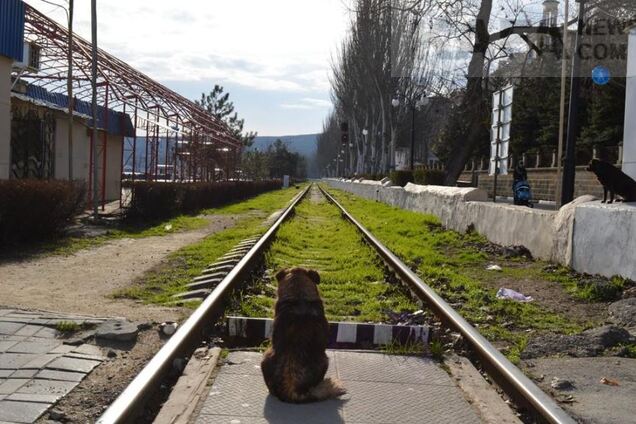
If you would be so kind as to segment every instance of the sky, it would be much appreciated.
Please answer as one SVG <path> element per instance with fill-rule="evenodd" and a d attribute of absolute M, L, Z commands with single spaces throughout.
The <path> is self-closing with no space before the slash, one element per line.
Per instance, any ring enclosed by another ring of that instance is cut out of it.
<path fill-rule="evenodd" d="M 258 131 L 259 135 L 279 136 L 320 132 L 324 120 L 331 108 L 329 79 L 331 63 L 346 32 L 350 18 L 343 0 L 98 0 L 98 42 L 100 47 L 182 95 L 194 100 L 200 98 L 202 92 L 210 92 L 215 83 L 222 85 L 233 100 L 240 117 L 245 118 L 247 130 Z M 90 41 L 90 0 L 75 0 L 74 31 Z M 66 26 L 66 15 L 64 11 L 42 0 L 24 0 L 29 4 Z M 66 0 L 47 0 L 59 4 L 66 4 Z"/>

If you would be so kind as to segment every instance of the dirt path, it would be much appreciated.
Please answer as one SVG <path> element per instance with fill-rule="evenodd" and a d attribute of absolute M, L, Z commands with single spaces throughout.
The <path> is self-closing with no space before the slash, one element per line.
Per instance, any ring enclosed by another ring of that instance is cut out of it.
<path fill-rule="evenodd" d="M 0 264 L 0 305 L 14 307 L 110 317 L 124 317 L 134 321 L 161 321 L 178 319 L 182 313 L 181 309 L 138 304 L 132 300 L 116 299 L 108 297 L 116 290 L 127 286 L 151 268 L 159 264 L 166 256 L 182 247 L 196 242 L 213 233 L 234 225 L 236 217 L 226 216 L 211 216 L 209 225 L 201 229 L 157 237 L 134 239 L 118 239 L 97 247 L 83 250 L 69 256 L 51 256 Z"/>

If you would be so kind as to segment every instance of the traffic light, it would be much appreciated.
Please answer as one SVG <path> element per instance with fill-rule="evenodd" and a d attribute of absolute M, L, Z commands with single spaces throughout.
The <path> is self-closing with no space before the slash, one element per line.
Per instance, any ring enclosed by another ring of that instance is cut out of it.
<path fill-rule="evenodd" d="M 348 146 L 349 140 L 349 136 L 348 131 L 349 129 L 348 122 L 344 121 L 340 123 L 341 135 L 341 143 L 343 144 L 347 144 Z"/>

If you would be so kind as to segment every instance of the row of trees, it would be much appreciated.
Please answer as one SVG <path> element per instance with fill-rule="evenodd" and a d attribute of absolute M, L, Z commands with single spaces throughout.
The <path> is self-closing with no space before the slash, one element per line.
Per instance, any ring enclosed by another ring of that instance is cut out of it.
<path fill-rule="evenodd" d="M 394 167 L 395 150 L 399 127 L 407 124 L 409 113 L 409 102 L 424 95 L 430 82 L 433 57 L 427 57 L 419 42 L 422 31 L 422 14 L 412 12 L 417 2 L 389 0 L 360 0 L 355 3 L 349 36 L 344 40 L 336 61 L 333 65 L 332 92 L 335 110 L 326 120 L 323 133 L 318 140 L 317 164 L 320 169 L 330 166 L 337 155 L 343 148 L 347 151 L 341 154 L 343 160 L 347 160 L 346 168 L 356 173 L 379 173 Z M 342 146 L 340 140 L 340 123 L 347 121 L 349 126 L 350 145 Z M 401 99 L 400 105 L 393 107 L 393 99 Z M 407 80 L 416 80 L 419 84 L 409 84 Z"/>
<path fill-rule="evenodd" d="M 224 91 L 223 86 L 215 85 L 211 92 L 202 94 L 201 99 L 196 101 L 198 105 L 226 124 L 235 137 L 243 143 L 243 149 L 240 160 L 238 162 L 242 172 L 241 177 L 253 180 L 261 180 L 274 178 L 279 179 L 285 175 L 289 175 L 297 179 L 304 179 L 307 175 L 307 166 L 306 159 L 299 154 L 290 152 L 285 144 L 279 139 L 264 151 L 250 150 L 257 133 L 244 131 L 244 119 L 239 118 L 233 103 L 229 98 L 230 94 Z M 213 146 L 205 152 L 198 152 L 199 155 L 210 155 L 212 160 L 222 167 L 228 162 L 226 157 L 228 153 L 218 149 Z M 231 171 L 227 170 L 228 176 Z"/>
<path fill-rule="evenodd" d="M 332 85 L 334 112 L 327 118 L 318 146 L 318 164 L 321 169 L 338 165 L 352 173 L 384 173 L 393 168 L 396 146 L 409 144 L 403 139 L 410 133 L 410 110 L 422 96 L 434 97 L 437 105 L 443 105 L 444 115 L 430 113 L 431 105 L 421 107 L 415 116 L 421 128 L 439 126 L 443 118 L 442 129 L 427 143 L 446 165 L 446 184 L 453 184 L 472 155 L 489 153 L 491 96 L 494 90 L 513 82 L 516 88 L 512 142 L 513 154 L 545 146 L 556 147 L 558 136 L 561 61 L 563 56 L 562 28 L 555 21 L 536 19 L 541 13 L 536 4 L 512 0 L 353 0 L 350 35 L 343 43 L 333 69 Z M 607 86 L 595 86 L 589 78 L 584 78 L 579 129 L 581 142 L 599 144 L 616 144 L 621 140 L 625 89 L 624 79 L 616 78 Z M 636 5 L 629 0 L 588 0 L 585 19 L 592 28 L 599 19 L 627 22 L 635 15 Z M 339 122 L 349 122 L 351 146 L 341 145 Z M 416 137 L 421 141 L 424 135 L 416 131 Z M 400 100 L 398 107 L 393 107 L 394 99 Z M 570 23 L 576 26 L 576 19 L 570 19 Z M 585 76 L 592 70 L 584 68 Z"/>
<path fill-rule="evenodd" d="M 288 175 L 295 179 L 305 179 L 307 176 L 307 163 L 305 157 L 297 153 L 290 152 L 284 142 L 278 139 L 264 151 L 254 150 L 248 150 L 243 153 L 242 166 L 243 176 L 252 180 L 260 180 L 273 178 L 278 179 L 282 178 L 284 175 Z"/>

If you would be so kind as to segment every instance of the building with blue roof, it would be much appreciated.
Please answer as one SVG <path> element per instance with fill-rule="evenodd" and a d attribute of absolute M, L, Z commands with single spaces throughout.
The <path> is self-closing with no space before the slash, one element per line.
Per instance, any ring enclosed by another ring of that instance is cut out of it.
<path fill-rule="evenodd" d="M 72 167 L 72 179 L 91 182 L 92 154 L 91 150 L 92 116 L 91 103 L 80 99 L 74 99 L 73 142 L 72 154 L 69 159 L 69 137 L 68 96 L 59 92 L 52 92 L 41 86 L 23 81 L 16 72 L 30 60 L 30 49 L 34 47 L 25 42 L 25 19 L 26 7 L 22 0 L 0 0 L 0 179 L 69 179 L 69 167 Z M 99 179 L 97 187 L 104 188 L 104 201 L 120 199 L 122 167 L 122 151 L 125 137 L 133 137 L 135 130 L 130 115 L 98 105 L 97 116 L 97 164 Z"/>
<path fill-rule="evenodd" d="M 69 165 L 68 142 L 68 96 L 60 93 L 52 93 L 42 87 L 18 80 L 13 82 L 11 93 L 11 164 L 9 178 L 68 179 Z M 99 187 L 104 187 L 106 201 L 119 199 L 122 169 L 121 160 L 124 138 L 134 136 L 134 126 L 128 114 L 98 106 L 97 136 Z M 88 102 L 76 99 L 74 103 L 73 145 L 72 162 L 74 179 L 90 182 L 92 117 L 91 106 Z M 102 172 L 106 162 L 106 173 Z M 105 182 L 101 180 L 105 173 Z"/>
<path fill-rule="evenodd" d="M 0 179 L 9 179 L 10 161 L 10 127 L 11 99 L 10 95 L 11 89 L 11 74 L 13 62 L 23 60 L 23 50 L 25 18 L 25 4 L 20 0 L 1 0 L 0 5 Z"/>

